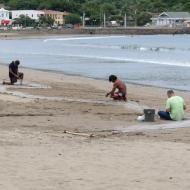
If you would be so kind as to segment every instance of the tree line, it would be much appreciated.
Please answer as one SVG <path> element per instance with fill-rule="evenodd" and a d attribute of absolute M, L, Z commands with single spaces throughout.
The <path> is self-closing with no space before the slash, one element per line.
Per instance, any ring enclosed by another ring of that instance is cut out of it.
<path fill-rule="evenodd" d="M 60 11 L 67 11 L 71 13 L 75 14 L 75 16 L 81 17 L 84 11 L 87 18 L 88 16 L 87 24 L 92 25 L 100 25 L 103 21 L 103 16 L 105 13 L 107 21 L 111 20 L 115 20 L 119 22 L 123 22 L 123 18 L 126 13 L 127 19 L 132 22 L 136 22 L 139 25 L 143 25 L 151 20 L 150 19 L 155 13 L 159 13 L 165 11 L 190 11 L 190 0 L 0 0 L 0 3 L 3 3 L 7 8 L 12 10 L 27 9 L 34 9 L 38 10 L 43 9 L 50 9 Z"/>

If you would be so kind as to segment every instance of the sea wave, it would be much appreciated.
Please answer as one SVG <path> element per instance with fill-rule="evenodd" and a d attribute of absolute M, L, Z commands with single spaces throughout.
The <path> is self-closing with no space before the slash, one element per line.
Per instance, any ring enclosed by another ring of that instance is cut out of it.
<path fill-rule="evenodd" d="M 54 41 L 76 41 L 76 44 L 72 43 L 73 44 L 66 43 L 62 44 L 63 46 L 72 47 L 81 47 L 92 48 L 111 49 L 117 49 L 133 51 L 138 51 L 161 52 L 171 52 L 178 51 L 185 52 L 183 51 L 189 52 L 190 50 L 190 49 L 188 46 L 187 48 L 171 46 L 151 46 L 153 47 L 147 46 L 143 46 L 139 44 L 127 44 L 121 45 L 123 44 L 113 45 L 106 45 L 101 43 L 101 40 L 100 43 L 93 44 L 94 42 L 94 40 L 101 39 L 112 39 L 125 38 L 127 37 L 123 35 L 121 36 L 97 36 L 79 37 L 70 37 L 60 38 L 56 38 L 46 39 L 42 41 L 45 43 L 46 43 Z M 84 42 L 87 40 L 93 40 L 93 43 L 91 44 Z M 82 44 L 81 42 L 82 40 Z"/>
<path fill-rule="evenodd" d="M 188 61 L 180 62 L 171 60 L 171 62 L 163 60 L 145 59 L 134 58 L 116 57 L 106 56 L 88 55 L 75 55 L 71 54 L 53 53 L 40 53 L 35 52 L 31 53 L 30 54 L 30 55 L 39 56 L 43 56 L 45 57 L 52 56 L 50 57 L 55 56 L 66 57 L 75 58 L 88 59 L 105 60 L 110 61 L 109 63 L 111 64 L 113 61 L 121 63 L 136 63 L 141 64 L 139 63 L 146 64 L 153 64 L 166 65 L 173 66 L 186 67 L 190 67 L 190 61 Z M 28 55 L 28 53 L 26 53 L 23 52 L 21 53 L 18 54 L 23 56 L 24 55 Z M 17 54 L 16 52 L 15 54 Z"/>
<path fill-rule="evenodd" d="M 131 50 L 144 51 L 159 52 L 165 52 L 178 50 L 185 51 L 185 50 L 189 51 L 190 49 L 186 49 L 171 47 L 148 47 L 136 45 L 124 45 L 126 46 L 121 46 L 121 49 L 127 50 Z"/>
<path fill-rule="evenodd" d="M 87 48 L 110 49 L 118 49 L 132 51 L 150 52 L 172 52 L 176 51 L 185 52 L 189 52 L 190 50 L 190 48 L 186 48 L 166 47 L 149 47 L 137 45 L 136 44 L 132 45 L 112 45 L 94 44 L 84 44 L 86 43 L 80 44 L 72 44 L 64 43 L 63 46 L 68 47 L 76 47 Z M 77 38 L 67 38 L 69 39 L 64 39 L 65 40 L 63 41 L 67 41 L 76 39 Z M 59 41 L 64 40 L 62 39 L 53 39 Z M 48 40 L 43 42 L 52 41 L 52 39 L 50 39 Z M 87 39 L 92 39 L 90 38 L 84 38 Z M 82 39 L 83 38 L 79 38 L 77 39 Z M 101 38 L 100 36 L 99 40 Z"/>
<path fill-rule="evenodd" d="M 122 47 L 121 46 L 107 45 L 93 44 L 70 44 L 64 43 L 63 45 L 66 47 L 78 47 L 91 48 L 106 49 L 122 49 Z"/>
<path fill-rule="evenodd" d="M 180 51 L 188 51 L 189 53 L 190 49 L 190 48 L 183 48 L 167 47 L 148 47 L 136 45 L 116 45 L 118 46 L 110 45 L 94 44 L 90 45 L 92 44 L 64 44 L 64 46 L 71 47 L 79 47 L 92 48 L 109 49 L 117 49 L 133 51 L 140 51 L 144 52 L 148 51 L 153 52 L 163 52 Z"/>
<path fill-rule="evenodd" d="M 72 37 L 58 38 L 45 39 L 43 42 L 46 42 L 44 43 L 51 41 L 67 41 L 82 40 L 90 40 L 88 39 L 92 40 L 101 39 L 106 39 L 106 38 L 110 39 L 113 38 L 111 39 L 116 38 L 123 38 L 127 36 L 98 36 L 94 37 L 90 36 L 88 37 Z"/>
<path fill-rule="evenodd" d="M 136 63 L 153 64 L 165 65 L 185 67 L 190 67 L 190 62 L 176 62 L 172 61 L 172 62 L 161 61 L 161 60 L 159 61 L 147 59 L 143 59 L 127 58 L 110 57 L 106 56 L 99 56 L 83 55 L 78 55 L 66 54 L 68 55 L 63 55 L 69 57 L 85 58 L 106 60 L 115 61 L 123 62 L 128 63 Z"/>

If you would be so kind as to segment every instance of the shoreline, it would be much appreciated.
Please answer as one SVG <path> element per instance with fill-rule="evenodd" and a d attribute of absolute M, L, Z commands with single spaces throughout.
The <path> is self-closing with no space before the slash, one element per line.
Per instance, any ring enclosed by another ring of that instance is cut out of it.
<path fill-rule="evenodd" d="M 107 82 L 107 79 L 105 78 L 99 78 L 93 77 L 77 74 L 71 74 L 63 71 L 59 71 L 44 69 L 37 69 L 28 67 L 24 67 L 22 66 L 19 68 L 23 69 L 27 69 L 33 71 L 40 71 L 48 73 L 61 74 L 66 75 L 64 76 L 76 77 L 80 77 L 86 79 L 94 79 L 94 80 Z M 170 88 L 162 86 L 151 85 L 147 84 L 143 84 L 127 81 L 124 83 L 131 85 L 142 87 L 150 87 L 155 88 L 168 90 L 166 89 L 172 89 L 179 92 L 185 92 L 183 93 L 187 92 L 186 93 L 190 92 L 190 90 L 185 90 L 174 88 Z M 5 66 L 9 65 L 5 63 L 0 63 L 0 65 Z"/>
<path fill-rule="evenodd" d="M 22 68 L 31 70 L 36 71 L 40 71 L 49 73 L 62 74 L 67 76 L 76 77 L 80 77 L 86 79 L 93 79 L 101 82 L 102 81 L 107 82 L 107 79 L 105 78 L 99 78 L 93 77 L 77 74 L 72 74 L 62 71 L 58 71 L 42 69 L 38 69 L 27 67 L 20 67 Z M 165 89 L 167 91 L 169 89 L 170 89 L 181 92 L 188 92 L 186 93 L 190 92 L 190 90 L 185 90 L 174 88 L 170 88 L 162 86 L 158 86 L 149 84 L 143 84 L 127 81 L 125 81 L 126 84 L 142 87 L 149 87 L 161 89 Z"/>

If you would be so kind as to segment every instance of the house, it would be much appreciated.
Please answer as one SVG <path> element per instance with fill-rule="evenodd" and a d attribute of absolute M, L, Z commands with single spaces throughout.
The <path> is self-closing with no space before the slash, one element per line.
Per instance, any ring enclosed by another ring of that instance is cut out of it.
<path fill-rule="evenodd" d="M 185 27 L 186 27 L 190 28 L 190 20 L 186 20 L 184 23 Z"/>
<path fill-rule="evenodd" d="M 155 26 L 166 26 L 173 27 L 180 26 L 184 25 L 184 22 L 188 20 L 190 20 L 190 13 L 186 12 L 164 12 L 160 14 L 159 15 L 152 18 L 151 19 L 152 21 L 152 25 Z"/>
<path fill-rule="evenodd" d="M 65 23 L 65 16 L 66 16 L 70 13 L 57 11 L 49 10 L 43 10 L 45 16 L 49 16 L 50 17 L 54 20 L 54 24 L 57 25 L 64 25 Z"/>
<path fill-rule="evenodd" d="M 39 20 L 40 16 L 45 14 L 44 13 L 43 11 L 35 10 L 14 10 L 12 11 L 11 12 L 11 16 L 13 20 L 20 17 L 22 15 L 27 16 L 34 20 Z"/>
<path fill-rule="evenodd" d="M 11 21 L 9 17 L 11 17 L 9 15 L 9 11 L 4 9 L 5 8 L 1 8 L 0 11 L 0 25 L 7 25 L 11 24 Z"/>

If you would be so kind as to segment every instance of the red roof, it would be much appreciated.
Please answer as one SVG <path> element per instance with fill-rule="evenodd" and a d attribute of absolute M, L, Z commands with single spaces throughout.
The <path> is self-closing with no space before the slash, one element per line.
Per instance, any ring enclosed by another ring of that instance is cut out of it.
<path fill-rule="evenodd" d="M 1 23 L 3 25 L 7 25 L 11 23 L 11 21 L 9 20 L 2 20 Z"/>

